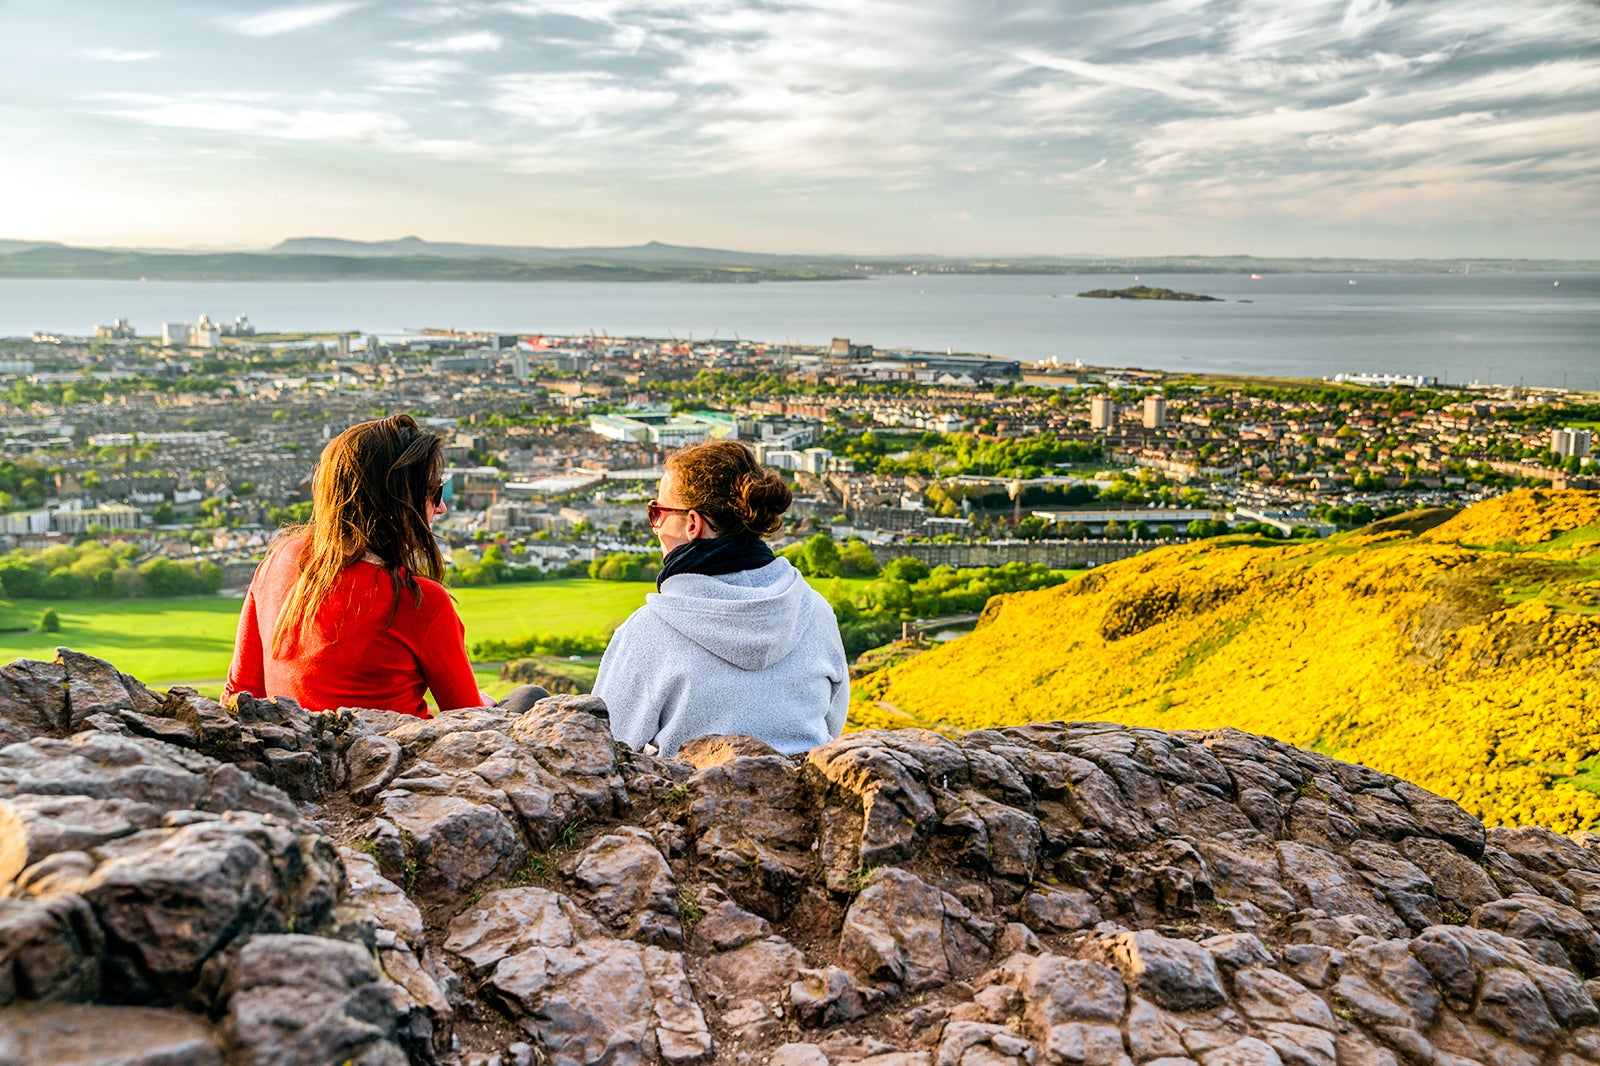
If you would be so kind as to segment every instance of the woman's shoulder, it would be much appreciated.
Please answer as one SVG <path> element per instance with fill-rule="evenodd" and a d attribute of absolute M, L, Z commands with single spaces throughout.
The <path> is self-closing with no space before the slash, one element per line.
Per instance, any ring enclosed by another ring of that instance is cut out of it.
<path fill-rule="evenodd" d="M 420 575 L 412 575 L 421 593 L 420 611 L 430 615 L 446 610 L 453 614 L 457 613 L 454 601 L 448 589 L 441 583 Z"/>
<path fill-rule="evenodd" d="M 255 578 L 292 581 L 296 575 L 298 561 L 307 544 L 307 537 L 290 535 L 277 537 L 269 546 L 266 554 L 256 569 Z"/>
<path fill-rule="evenodd" d="M 647 594 L 646 601 L 637 608 L 612 631 L 608 645 L 655 639 L 662 629 L 670 629 L 653 602 L 665 596 L 664 592 Z"/>

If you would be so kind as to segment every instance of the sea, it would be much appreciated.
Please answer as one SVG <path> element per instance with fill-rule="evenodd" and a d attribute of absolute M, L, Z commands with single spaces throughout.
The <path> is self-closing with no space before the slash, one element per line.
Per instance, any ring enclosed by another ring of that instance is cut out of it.
<path fill-rule="evenodd" d="M 1451 384 L 1494 384 L 1600 390 L 1600 273 L 1478 273 L 1454 274 L 1211 274 L 1021 275 L 901 274 L 865 280 L 731 284 L 568 282 L 208 282 L 0 279 L 0 336 L 27 336 L 37 331 L 82 335 L 120 315 L 149 335 L 167 321 L 193 321 L 203 312 L 222 323 L 244 313 L 260 331 L 355 331 L 392 338 L 429 327 L 562 336 L 588 333 L 701 341 L 755 340 L 819 345 L 839 336 L 884 349 L 976 353 L 1016 359 L 1223 374 L 1325 378 L 1340 373 L 1422 374 Z M 1217 297 L 1219 303 L 1078 299 L 1078 292 L 1137 283 Z"/>

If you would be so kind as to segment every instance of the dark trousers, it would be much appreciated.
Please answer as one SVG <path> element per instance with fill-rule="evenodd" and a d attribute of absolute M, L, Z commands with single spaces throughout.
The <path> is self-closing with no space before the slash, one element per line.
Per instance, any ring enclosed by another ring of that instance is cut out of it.
<path fill-rule="evenodd" d="M 517 687 L 500 700 L 496 706 L 505 711 L 510 716 L 519 716 L 532 708 L 536 702 L 549 696 L 549 692 L 541 686 L 528 684 Z"/>

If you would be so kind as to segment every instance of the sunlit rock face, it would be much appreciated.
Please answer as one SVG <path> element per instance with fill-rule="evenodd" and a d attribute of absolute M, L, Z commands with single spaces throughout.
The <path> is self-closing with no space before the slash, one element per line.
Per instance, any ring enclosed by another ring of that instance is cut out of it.
<path fill-rule="evenodd" d="M 1588 842 L 1534 829 L 1487 830 L 1451 803 L 1385 775 L 1236 731 L 1172 733 L 1104 724 L 1044 723 L 949 738 L 921 731 L 855 733 L 791 759 L 750 738 L 702 738 L 668 762 L 615 744 L 601 701 L 554 696 L 518 718 L 481 708 L 424 721 L 375 710 L 310 715 L 286 700 L 215 703 L 183 688 L 156 693 L 102 661 L 64 652 L 55 663 L 15 661 L 0 676 L 0 1063 L 249 1064 L 668 1064 L 959 1066 L 1523 1064 L 1600 1062 L 1600 858 Z"/>

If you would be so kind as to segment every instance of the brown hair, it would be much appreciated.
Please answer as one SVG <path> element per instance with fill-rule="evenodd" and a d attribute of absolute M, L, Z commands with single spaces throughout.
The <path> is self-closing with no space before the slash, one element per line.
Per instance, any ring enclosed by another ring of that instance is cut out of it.
<path fill-rule="evenodd" d="M 737 441 L 722 440 L 692 445 L 672 454 L 663 465 L 673 474 L 679 494 L 686 507 L 700 512 L 720 535 L 736 535 L 748 532 L 763 537 L 777 533 L 782 525 L 782 516 L 792 503 L 792 493 L 782 475 L 773 468 L 760 465 L 750 449 Z"/>
<path fill-rule="evenodd" d="M 332 440 L 323 451 L 313 479 L 313 503 L 309 523 L 288 529 L 280 545 L 296 535 L 307 540 L 297 562 L 299 572 L 275 625 L 270 649 L 275 657 L 292 650 L 331 591 L 342 570 L 368 553 L 377 557 L 391 578 L 397 613 L 402 587 L 410 592 L 419 607 L 423 596 L 414 573 L 438 581 L 442 579 L 445 564 L 430 529 L 429 514 L 440 487 L 443 441 L 439 435 L 421 429 L 409 414 L 400 414 L 350 427 Z"/>

